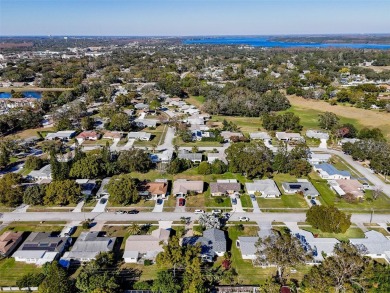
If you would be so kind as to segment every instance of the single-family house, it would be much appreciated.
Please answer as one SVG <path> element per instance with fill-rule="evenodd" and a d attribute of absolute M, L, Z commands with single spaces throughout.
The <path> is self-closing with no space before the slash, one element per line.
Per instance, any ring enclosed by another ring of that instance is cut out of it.
<path fill-rule="evenodd" d="M 156 179 L 155 182 L 150 182 L 144 181 L 139 184 L 137 188 L 140 196 L 141 196 L 147 199 L 153 199 L 155 200 L 159 198 L 165 198 L 168 192 L 168 180 L 166 179 Z"/>
<path fill-rule="evenodd" d="M 87 262 L 95 259 L 98 254 L 102 252 L 109 252 L 113 250 L 116 241 L 116 237 L 109 237 L 105 236 L 100 232 L 95 231 L 93 232 L 82 232 L 74 244 L 71 251 L 65 253 L 61 260 L 69 261 L 78 263 L 83 262 Z"/>
<path fill-rule="evenodd" d="M 241 188 L 241 186 L 239 182 L 235 179 L 228 179 L 224 180 L 217 180 L 217 182 L 214 182 L 210 183 L 210 192 L 212 196 L 221 196 L 228 195 L 240 192 Z"/>
<path fill-rule="evenodd" d="M 306 136 L 310 138 L 321 139 L 329 140 L 329 134 L 326 132 L 318 130 L 307 130 L 306 132 Z"/>
<path fill-rule="evenodd" d="M 91 196 L 97 185 L 96 182 L 96 180 L 90 179 L 76 179 L 76 183 L 80 186 L 81 190 L 81 193 L 86 196 Z"/>
<path fill-rule="evenodd" d="M 215 160 L 219 160 L 225 163 L 225 164 L 229 163 L 227 161 L 226 155 L 223 151 L 222 153 L 207 153 L 208 163 L 212 164 Z"/>
<path fill-rule="evenodd" d="M 169 240 L 170 232 L 169 230 L 159 228 L 159 229 L 152 231 L 151 235 L 132 235 L 127 238 L 124 251 L 123 258 L 126 263 L 137 263 L 141 259 L 146 259 L 154 261 L 158 253 L 163 252 L 163 244 L 167 244 Z"/>
<path fill-rule="evenodd" d="M 48 133 L 45 138 L 47 140 L 54 140 L 58 139 L 62 141 L 67 141 L 74 137 L 76 133 L 77 132 L 72 130 L 70 131 L 59 131 L 55 133 Z"/>
<path fill-rule="evenodd" d="M 147 127 L 151 128 L 151 127 L 155 128 L 160 122 L 159 120 L 155 119 L 140 119 L 138 118 L 134 120 L 134 122 L 136 126 L 142 128 Z"/>
<path fill-rule="evenodd" d="M 332 165 L 327 163 L 322 163 L 313 166 L 314 169 L 319 175 L 322 179 L 332 180 L 339 179 L 351 179 L 351 173 L 348 171 L 343 171 L 339 170 Z"/>
<path fill-rule="evenodd" d="M 343 196 L 347 194 L 351 194 L 352 195 L 356 198 L 363 198 L 364 196 L 364 188 L 362 183 L 355 179 L 346 180 L 344 179 L 338 179 L 336 180 L 329 180 L 328 182 L 330 186 L 339 196 Z"/>
<path fill-rule="evenodd" d="M 23 232 L 19 232 L 7 231 L 0 235 L 0 256 L 5 257 L 7 257 L 11 255 L 22 240 L 23 238 Z"/>
<path fill-rule="evenodd" d="M 49 164 L 47 165 L 46 165 L 39 170 L 34 170 L 30 172 L 27 176 L 29 178 L 33 179 L 37 181 L 41 180 L 45 180 L 52 179 L 51 172 L 51 165 Z"/>
<path fill-rule="evenodd" d="M 363 254 L 372 258 L 381 258 L 385 260 L 390 264 L 390 239 L 385 236 L 382 233 L 372 230 L 365 233 L 365 238 L 350 238 L 350 242 L 363 250 Z"/>
<path fill-rule="evenodd" d="M 176 196 L 182 196 L 186 195 L 191 192 L 199 193 L 203 193 L 204 186 L 204 182 L 202 181 L 192 181 L 185 179 L 178 179 L 173 182 L 173 185 L 172 194 Z"/>
<path fill-rule="evenodd" d="M 330 160 L 331 156 L 330 154 L 324 153 L 316 153 L 310 152 L 307 159 L 308 161 L 311 165 L 315 165 L 323 163 L 327 163 Z"/>
<path fill-rule="evenodd" d="M 260 140 L 267 141 L 271 140 L 271 136 L 266 132 L 255 132 L 253 133 L 249 133 L 250 139 L 253 140 Z"/>
<path fill-rule="evenodd" d="M 272 198 L 279 197 L 281 194 L 274 180 L 270 179 L 265 179 L 263 180 L 256 180 L 255 179 L 253 183 L 247 183 L 245 184 L 247 192 L 250 195 L 258 195 L 262 197 L 268 198 Z"/>
<path fill-rule="evenodd" d="M 225 143 L 226 142 L 231 142 L 232 140 L 232 138 L 236 137 L 240 139 L 241 138 L 243 138 L 243 134 L 239 132 L 223 131 L 219 134 L 224 138 Z"/>
<path fill-rule="evenodd" d="M 340 146 L 341 146 L 345 144 L 346 143 L 351 143 L 353 144 L 359 141 L 360 141 L 360 139 L 354 138 L 344 138 L 342 139 L 338 142 L 339 147 Z"/>
<path fill-rule="evenodd" d="M 119 141 L 123 136 L 123 133 L 118 131 L 108 131 L 104 133 L 103 138 L 104 139 L 111 139 L 115 141 Z"/>
<path fill-rule="evenodd" d="M 149 105 L 147 104 L 142 103 L 138 103 L 134 105 L 134 108 L 138 110 L 144 110 L 149 108 Z"/>
<path fill-rule="evenodd" d="M 150 160 L 151 158 L 152 163 L 156 164 L 159 163 L 169 163 L 171 160 L 173 156 L 173 150 L 169 150 L 167 149 L 160 153 L 155 153 L 149 154 Z"/>
<path fill-rule="evenodd" d="M 107 189 L 107 185 L 111 179 L 111 177 L 107 177 L 102 180 L 100 187 L 96 194 L 96 197 L 99 198 L 103 197 L 104 196 L 108 196 L 109 194 L 108 190 Z"/>
<path fill-rule="evenodd" d="M 205 123 L 205 122 L 204 118 L 199 116 L 198 114 L 195 114 L 185 119 L 187 123 L 187 124 L 192 125 L 204 125 Z"/>
<path fill-rule="evenodd" d="M 145 141 L 149 141 L 151 138 L 151 134 L 146 132 L 129 132 L 128 137 L 128 139 L 133 139 Z"/>
<path fill-rule="evenodd" d="M 54 236 L 50 233 L 44 232 L 32 232 L 15 252 L 12 256 L 15 258 L 15 261 L 28 263 L 31 264 L 42 265 L 48 262 L 52 262 L 62 255 L 66 248 L 70 245 L 71 241 L 71 237 L 60 237 Z"/>
<path fill-rule="evenodd" d="M 178 158 L 181 159 L 189 160 L 194 163 L 196 164 L 201 162 L 202 160 L 202 154 L 200 153 L 191 153 L 187 151 L 183 150 L 178 153 Z"/>
<path fill-rule="evenodd" d="M 243 259 L 246 260 L 254 260 L 257 258 L 256 254 L 257 250 L 256 243 L 258 242 L 259 238 L 260 237 L 246 237 L 240 236 L 236 241 L 236 247 L 239 248 Z"/>
<path fill-rule="evenodd" d="M 95 141 L 99 139 L 101 135 L 98 133 L 94 131 L 83 131 L 78 136 L 77 134 L 76 139 L 79 144 L 82 144 L 84 141 L 89 140 Z"/>
<path fill-rule="evenodd" d="M 299 134 L 301 133 L 292 133 L 280 132 L 276 132 L 276 138 L 281 141 L 289 142 L 290 141 L 303 142 L 305 141 L 303 137 Z"/>
<path fill-rule="evenodd" d="M 288 194 L 302 193 L 305 197 L 315 197 L 319 196 L 319 193 L 313 185 L 308 180 L 304 179 L 298 179 L 298 182 L 284 182 L 282 183 L 282 187 L 285 193 Z"/>
<path fill-rule="evenodd" d="M 196 236 L 192 237 L 187 237 L 183 238 L 182 244 L 183 246 L 188 245 L 195 245 L 200 242 L 201 250 L 201 257 L 204 261 L 208 262 L 212 262 L 216 256 L 222 256 L 226 253 L 227 249 L 227 244 L 225 235 L 224 231 L 217 229 L 213 228 L 204 231 L 201 237 Z"/>

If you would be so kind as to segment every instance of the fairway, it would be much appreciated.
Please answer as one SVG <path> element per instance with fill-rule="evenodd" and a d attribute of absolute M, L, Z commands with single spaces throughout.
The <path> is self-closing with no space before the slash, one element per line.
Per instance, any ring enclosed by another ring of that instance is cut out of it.
<path fill-rule="evenodd" d="M 377 127 L 382 131 L 387 139 L 390 139 L 390 115 L 389 113 L 363 109 L 348 106 L 338 105 L 333 106 L 324 101 L 320 101 L 293 96 L 287 96 L 292 106 L 288 111 L 297 114 L 301 119 L 301 124 L 306 128 L 318 128 L 317 118 L 319 113 L 324 112 L 332 112 L 339 116 L 341 123 L 353 123 L 358 128 L 363 128 L 364 126 L 372 128 Z"/>

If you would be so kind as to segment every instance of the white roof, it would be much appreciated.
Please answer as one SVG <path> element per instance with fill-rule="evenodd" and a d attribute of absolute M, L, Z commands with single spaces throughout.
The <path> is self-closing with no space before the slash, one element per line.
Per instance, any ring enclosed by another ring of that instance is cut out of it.
<path fill-rule="evenodd" d="M 279 195 L 281 194 L 274 180 L 270 179 L 265 179 L 263 180 L 254 180 L 254 182 L 252 183 L 245 183 L 247 191 L 256 191 L 261 192 L 266 194 Z"/>
<path fill-rule="evenodd" d="M 371 231 L 365 232 L 365 238 L 354 239 L 350 239 L 351 243 L 355 245 L 363 245 L 367 248 L 368 252 L 367 254 L 389 254 L 390 252 L 390 240 L 383 235 L 382 233 L 372 230 Z"/>

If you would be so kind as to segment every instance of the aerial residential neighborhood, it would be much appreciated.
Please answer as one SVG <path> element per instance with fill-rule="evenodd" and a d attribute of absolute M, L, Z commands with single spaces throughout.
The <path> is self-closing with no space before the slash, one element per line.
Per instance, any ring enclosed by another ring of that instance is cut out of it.
<path fill-rule="evenodd" d="M 106 1 L 5 1 L 1 2 L 0 33 L 0 292 L 85 293 L 187 293 L 390 292 L 390 35 L 380 29 L 377 34 L 345 34 L 350 31 L 389 27 L 387 3 L 360 3 L 349 9 L 336 2 L 331 5 L 322 0 L 315 4 L 293 0 L 280 5 L 279 1 L 230 1 L 222 7 L 213 2 L 202 2 L 202 9 L 192 1 Z M 365 16 L 385 15 L 369 21 L 363 18 L 359 9 L 366 11 Z M 237 31 L 246 36 L 231 36 Z"/>

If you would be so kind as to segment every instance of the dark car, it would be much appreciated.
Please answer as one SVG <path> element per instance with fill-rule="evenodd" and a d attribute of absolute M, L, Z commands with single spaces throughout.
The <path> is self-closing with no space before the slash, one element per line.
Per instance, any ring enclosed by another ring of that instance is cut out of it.
<path fill-rule="evenodd" d="M 310 203 L 313 205 L 317 205 L 316 201 L 312 199 L 311 201 L 310 199 Z"/>
<path fill-rule="evenodd" d="M 101 198 L 99 202 L 101 203 L 99 204 L 104 204 L 108 201 L 107 200 L 106 198 Z"/>
<path fill-rule="evenodd" d="M 237 199 L 235 198 L 233 198 L 231 199 L 232 205 L 236 205 L 237 203 Z"/>
<path fill-rule="evenodd" d="M 390 225 L 388 228 L 387 226 L 387 231 L 390 232 Z"/>
<path fill-rule="evenodd" d="M 128 211 L 128 214 L 138 214 L 139 212 L 140 211 L 133 209 L 135 210 L 132 210 Z"/>
<path fill-rule="evenodd" d="M 252 201 L 256 201 L 256 199 L 255 195 L 251 194 L 250 197 Z"/>
<path fill-rule="evenodd" d="M 183 198 L 179 198 L 179 206 L 184 206 L 185 204 L 185 199 Z"/>
<path fill-rule="evenodd" d="M 157 198 L 157 204 L 160 205 L 163 203 L 163 200 L 159 198 L 158 200 Z"/>

